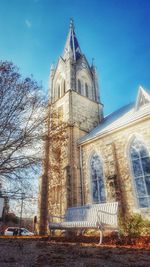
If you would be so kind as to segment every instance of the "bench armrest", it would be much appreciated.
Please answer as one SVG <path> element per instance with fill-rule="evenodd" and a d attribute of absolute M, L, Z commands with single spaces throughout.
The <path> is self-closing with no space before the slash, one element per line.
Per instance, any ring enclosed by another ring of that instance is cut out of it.
<path fill-rule="evenodd" d="M 101 210 L 98 210 L 97 213 L 98 216 L 98 213 L 101 213 L 109 215 L 117 215 L 118 212 L 117 211 L 114 213 L 109 212 Z"/>
<path fill-rule="evenodd" d="M 103 230 L 104 230 L 103 223 L 103 221 L 104 219 L 105 223 L 109 225 L 110 224 L 113 224 L 111 223 L 110 223 L 109 218 L 108 220 L 109 216 L 110 215 L 114 216 L 117 215 L 118 212 L 117 211 L 112 213 L 112 212 L 105 211 L 101 210 L 98 210 L 97 213 L 97 222 L 98 224 L 100 229 Z M 101 215 L 103 216 L 100 216 Z"/>

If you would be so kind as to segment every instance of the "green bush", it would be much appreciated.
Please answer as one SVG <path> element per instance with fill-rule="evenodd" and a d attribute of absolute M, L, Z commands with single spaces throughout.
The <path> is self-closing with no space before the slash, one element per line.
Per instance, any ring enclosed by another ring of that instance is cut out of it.
<path fill-rule="evenodd" d="M 145 235 L 150 235 L 150 221 L 149 220 L 145 220 L 143 221 L 143 225 L 142 234 Z"/>
<path fill-rule="evenodd" d="M 143 220 L 141 216 L 142 215 L 136 214 L 132 215 L 130 215 L 125 218 L 120 220 L 120 226 L 121 232 L 123 235 L 127 235 L 131 237 L 137 237 L 141 235 L 150 233 L 150 221 Z"/>

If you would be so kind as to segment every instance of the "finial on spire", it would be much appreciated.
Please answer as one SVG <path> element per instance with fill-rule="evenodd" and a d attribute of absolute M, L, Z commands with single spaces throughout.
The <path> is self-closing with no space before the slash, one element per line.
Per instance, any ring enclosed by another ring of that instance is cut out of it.
<path fill-rule="evenodd" d="M 70 18 L 70 28 L 74 30 L 74 23 L 73 18 Z"/>
<path fill-rule="evenodd" d="M 53 71 L 55 68 L 55 66 L 53 62 L 50 67 L 50 71 Z"/>

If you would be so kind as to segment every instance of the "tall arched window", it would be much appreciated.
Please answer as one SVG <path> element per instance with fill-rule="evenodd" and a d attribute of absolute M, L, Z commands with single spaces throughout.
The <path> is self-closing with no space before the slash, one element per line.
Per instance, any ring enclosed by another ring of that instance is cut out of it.
<path fill-rule="evenodd" d="M 66 90 L 65 85 L 65 80 L 62 80 L 61 85 L 61 95 L 63 96 L 65 93 L 65 88 Z"/>
<path fill-rule="evenodd" d="M 130 157 L 133 175 L 134 177 L 134 182 L 136 195 L 139 207 L 143 208 L 148 207 L 150 207 L 150 158 L 149 153 L 143 142 L 136 138 L 135 137 L 130 146 Z"/>
<path fill-rule="evenodd" d="M 57 90 L 58 93 L 58 98 L 60 98 L 60 86 L 59 84 L 57 89 L 58 91 Z"/>
<path fill-rule="evenodd" d="M 78 78 L 78 91 L 81 95 L 81 82 Z"/>
<path fill-rule="evenodd" d="M 88 86 L 86 82 L 85 84 L 85 94 L 87 98 L 88 96 Z"/>
<path fill-rule="evenodd" d="M 96 153 L 94 153 L 90 161 L 91 177 L 92 196 L 92 198 L 93 203 L 99 203 L 104 202 L 106 201 L 105 192 L 103 177 L 103 169 L 101 161 L 99 157 Z"/>
<path fill-rule="evenodd" d="M 66 84 L 64 79 L 63 85 L 64 89 L 64 94 L 66 91 Z"/>

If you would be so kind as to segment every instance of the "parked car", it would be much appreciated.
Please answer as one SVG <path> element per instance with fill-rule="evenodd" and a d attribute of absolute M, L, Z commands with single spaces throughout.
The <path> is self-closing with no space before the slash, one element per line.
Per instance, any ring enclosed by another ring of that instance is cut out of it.
<path fill-rule="evenodd" d="M 4 231 L 4 235 L 9 236 L 21 235 L 22 236 L 31 236 L 35 234 L 31 232 L 25 228 L 13 227 L 9 227 Z"/>

